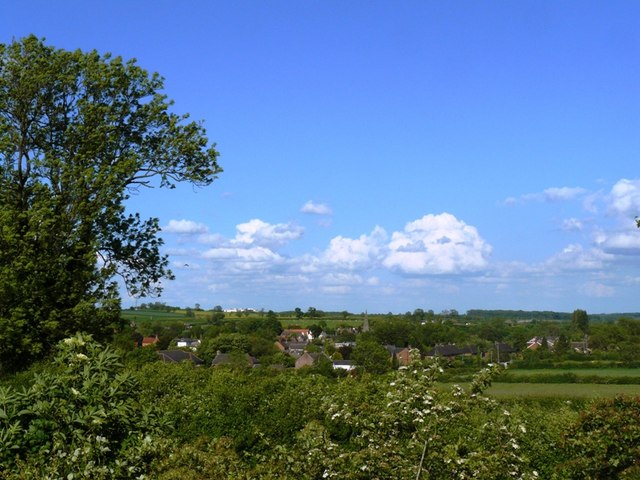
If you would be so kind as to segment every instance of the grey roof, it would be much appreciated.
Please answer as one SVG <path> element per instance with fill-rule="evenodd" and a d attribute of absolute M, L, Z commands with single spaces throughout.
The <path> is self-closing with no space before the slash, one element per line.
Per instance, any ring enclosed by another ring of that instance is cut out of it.
<path fill-rule="evenodd" d="M 162 361 L 170 363 L 177 363 L 188 360 L 192 362 L 197 365 L 202 365 L 204 361 L 191 352 L 187 352 L 182 350 L 161 350 L 156 353 L 161 357 Z"/>
<path fill-rule="evenodd" d="M 497 343 L 495 347 L 499 348 L 500 352 L 507 353 L 513 353 L 518 352 L 518 350 L 512 346 L 508 344 L 504 343 Z"/>
<path fill-rule="evenodd" d="M 218 352 L 216 356 L 211 363 L 212 366 L 228 364 L 234 363 L 234 360 L 238 358 L 244 358 L 248 366 L 254 366 L 259 363 L 257 359 L 253 357 L 246 353 L 243 354 L 239 357 L 231 353 L 222 353 Z"/>
<path fill-rule="evenodd" d="M 308 342 L 290 342 L 282 341 L 281 343 L 285 348 L 287 350 L 304 350 L 304 349 L 308 344 Z"/>
<path fill-rule="evenodd" d="M 460 348 L 455 345 L 437 345 L 426 353 L 426 356 L 430 357 L 441 356 L 446 356 L 446 357 L 462 355 L 465 353 L 463 349 Z"/>

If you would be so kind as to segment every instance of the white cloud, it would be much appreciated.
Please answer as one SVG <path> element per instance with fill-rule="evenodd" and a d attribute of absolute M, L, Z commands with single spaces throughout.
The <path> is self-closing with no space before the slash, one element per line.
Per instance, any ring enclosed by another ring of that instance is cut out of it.
<path fill-rule="evenodd" d="M 571 244 L 564 248 L 563 251 L 554 255 L 543 264 L 543 270 L 592 270 L 602 269 L 607 263 L 613 259 L 612 256 L 597 248 L 585 250 L 580 244 Z"/>
<path fill-rule="evenodd" d="M 300 210 L 302 213 L 320 215 L 331 215 L 332 211 L 328 205 L 321 203 L 315 203 L 312 201 L 307 201 Z"/>
<path fill-rule="evenodd" d="M 296 226 L 289 224 L 270 224 L 258 219 L 253 219 L 248 222 L 240 224 L 236 226 L 237 233 L 235 238 L 231 243 L 235 245 L 244 245 L 242 246 L 257 245 L 275 247 L 283 245 L 292 240 L 298 239 L 302 237 L 304 230 L 302 227 Z"/>
<path fill-rule="evenodd" d="M 215 260 L 240 260 L 250 262 L 267 262 L 278 261 L 282 259 L 278 254 L 266 248 L 257 246 L 259 247 L 245 248 L 228 248 L 230 247 L 214 248 L 210 249 L 202 253 L 203 258 Z"/>
<path fill-rule="evenodd" d="M 513 205 L 518 203 L 535 202 L 555 202 L 572 200 L 582 195 L 588 193 L 586 189 L 579 187 L 552 187 L 546 189 L 541 192 L 524 194 L 518 197 L 509 197 L 504 200 L 502 204 L 509 205 Z"/>
<path fill-rule="evenodd" d="M 608 253 L 626 255 L 640 255 L 640 232 L 620 232 L 608 233 L 601 231 L 595 234 L 595 243 L 604 251 Z"/>
<path fill-rule="evenodd" d="M 611 210 L 622 215 L 635 216 L 640 214 L 640 180 L 638 179 L 633 180 L 621 179 L 613 186 L 608 198 Z"/>
<path fill-rule="evenodd" d="M 365 268 L 371 267 L 377 264 L 381 257 L 387 236 L 386 232 L 380 227 L 376 226 L 370 235 L 362 235 L 357 239 L 346 238 L 341 236 L 336 237 L 331 240 L 329 246 L 323 255 L 324 262 L 336 266 L 348 269 Z"/>
<path fill-rule="evenodd" d="M 486 267 L 488 263 L 487 259 L 492 249 L 479 235 L 476 228 L 468 225 L 447 212 L 437 215 L 429 214 L 418 220 L 407 224 L 403 232 L 394 232 L 389 246 L 389 252 L 383 263 L 388 268 L 411 274 L 441 274 L 477 271 Z"/>
<path fill-rule="evenodd" d="M 606 297 L 610 297 L 614 296 L 615 292 L 615 288 L 596 282 L 588 282 L 581 288 L 582 292 L 588 296 L 593 297 L 601 298 Z"/>
<path fill-rule="evenodd" d="M 188 234 L 201 234 L 205 233 L 209 230 L 206 225 L 189 220 L 174 220 L 170 220 L 166 226 L 162 227 L 162 231 L 167 233 Z"/>
<path fill-rule="evenodd" d="M 571 200 L 587 192 L 585 189 L 578 187 L 553 187 L 547 189 L 543 192 L 545 200 L 553 202 Z"/>
<path fill-rule="evenodd" d="M 286 259 L 269 249 L 261 246 L 256 246 L 252 247 L 244 248 L 224 247 L 212 248 L 202 253 L 200 257 L 217 263 L 216 274 L 219 275 L 226 273 L 257 271 L 273 271 L 280 267 L 286 263 Z"/>
<path fill-rule="evenodd" d="M 582 221 L 576 218 L 569 218 L 563 220 L 561 228 L 566 231 L 582 231 L 584 227 Z"/>

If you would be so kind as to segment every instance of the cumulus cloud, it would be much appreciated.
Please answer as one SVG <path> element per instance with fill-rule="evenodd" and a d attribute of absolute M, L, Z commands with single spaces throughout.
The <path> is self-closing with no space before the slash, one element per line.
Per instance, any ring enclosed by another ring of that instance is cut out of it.
<path fill-rule="evenodd" d="M 257 247 L 244 248 L 222 247 L 209 249 L 201 254 L 202 258 L 210 260 L 224 263 L 225 269 L 229 271 L 238 270 L 242 271 L 254 269 L 267 269 L 284 262 L 284 258 L 278 254 L 264 247 L 256 246 Z"/>
<path fill-rule="evenodd" d="M 323 255 L 323 260 L 327 263 L 336 266 L 348 269 L 365 268 L 371 267 L 379 262 L 387 236 L 386 232 L 380 227 L 376 226 L 370 235 L 362 235 L 356 239 L 352 239 L 340 236 L 333 238 L 330 242 L 329 246 Z"/>
<path fill-rule="evenodd" d="M 608 198 L 609 200 L 610 209 L 619 214 L 624 215 L 635 216 L 640 214 L 640 179 L 631 180 L 625 179 L 621 179 L 613 186 Z"/>
<path fill-rule="evenodd" d="M 519 203 L 536 202 L 556 202 L 572 200 L 587 193 L 586 189 L 579 187 L 552 187 L 546 189 L 541 192 L 524 194 L 518 197 L 508 197 L 502 202 L 506 205 L 511 205 Z"/>
<path fill-rule="evenodd" d="M 162 227 L 162 232 L 181 234 L 201 234 L 205 233 L 209 230 L 206 225 L 189 220 L 181 219 L 183 220 L 175 220 L 171 219 L 166 226 Z"/>
<path fill-rule="evenodd" d="M 237 233 L 235 239 L 231 242 L 235 245 L 240 245 L 244 246 L 257 245 L 271 247 L 277 247 L 285 244 L 292 240 L 300 239 L 304 231 L 302 227 L 289 224 L 270 224 L 258 219 L 253 219 L 248 222 L 237 225 L 236 228 Z"/>
<path fill-rule="evenodd" d="M 300 210 L 301 212 L 306 214 L 325 215 L 331 215 L 332 211 L 329 206 L 323 203 L 315 203 L 312 201 L 307 201 Z"/>
<path fill-rule="evenodd" d="M 636 255 L 640 254 L 640 235 L 636 232 L 619 232 L 609 233 L 601 231 L 595 234 L 595 243 L 604 251 L 611 254 L 630 255 Z"/>
<path fill-rule="evenodd" d="M 468 225 L 447 212 L 437 215 L 430 214 L 407 224 L 403 232 L 394 232 L 388 247 L 389 251 L 382 264 L 391 269 L 410 274 L 444 274 L 477 271 L 486 267 L 492 248 L 479 235 L 476 228 Z"/>

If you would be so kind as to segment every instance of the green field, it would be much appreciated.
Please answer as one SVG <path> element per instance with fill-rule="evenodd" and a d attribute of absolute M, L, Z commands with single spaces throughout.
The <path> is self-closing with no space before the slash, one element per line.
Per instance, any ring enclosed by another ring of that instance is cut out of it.
<path fill-rule="evenodd" d="M 165 312 L 154 310 L 122 310 L 122 316 L 126 321 L 141 322 L 147 321 L 152 322 L 177 322 L 198 324 L 206 322 L 213 312 L 209 311 L 194 311 L 194 317 L 186 317 L 186 310 L 178 310 L 171 312 Z M 284 329 L 292 325 L 305 328 L 315 324 L 323 324 L 332 329 L 343 326 L 354 327 L 360 327 L 364 320 L 360 317 L 351 316 L 346 319 L 326 316 L 324 317 L 298 319 L 294 317 L 277 317 Z M 253 313 L 239 315 L 235 313 L 225 313 L 225 320 L 242 322 L 244 320 L 256 318 L 264 318 L 266 314 L 255 312 Z"/>
<path fill-rule="evenodd" d="M 346 319 L 325 318 L 307 319 L 285 318 L 279 318 L 280 323 L 284 328 L 288 328 L 290 325 L 294 325 L 306 328 L 312 325 L 317 325 L 323 322 L 330 329 L 334 329 L 340 327 L 361 327 L 364 321 L 360 318 L 352 318 L 350 317 Z"/>
<path fill-rule="evenodd" d="M 531 383 L 493 383 L 486 393 L 490 396 L 500 399 L 519 398 L 559 398 L 574 399 L 610 398 L 620 395 L 640 396 L 640 385 L 584 384 L 553 384 Z"/>
<path fill-rule="evenodd" d="M 521 376 L 538 375 L 555 375 L 569 373 L 579 376 L 621 377 L 640 377 L 640 368 L 594 368 L 558 369 L 554 368 L 552 369 L 511 369 L 507 370 L 508 374 L 515 377 Z"/>
<path fill-rule="evenodd" d="M 140 322 L 144 321 L 157 322 L 155 321 L 168 322 L 192 322 L 199 319 L 197 318 L 187 318 L 184 311 L 165 312 L 149 310 L 122 310 L 121 317 L 128 321 Z"/>

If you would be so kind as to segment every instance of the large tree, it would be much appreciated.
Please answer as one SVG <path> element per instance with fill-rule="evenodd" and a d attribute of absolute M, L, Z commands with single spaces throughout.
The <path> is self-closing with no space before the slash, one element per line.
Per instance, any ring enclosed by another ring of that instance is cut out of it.
<path fill-rule="evenodd" d="M 585 335 L 587 335 L 589 331 L 589 320 L 588 315 L 586 311 L 581 309 L 575 309 L 572 315 L 572 323 L 573 327 L 574 327 Z"/>
<path fill-rule="evenodd" d="M 32 36 L 0 46 L 0 368 L 15 368 L 47 353 L 58 340 L 79 330 L 91 332 L 99 340 L 118 328 L 120 303 L 116 277 L 121 277 L 130 293 L 139 296 L 160 294 L 162 278 L 172 278 L 167 258 L 161 254 L 158 219 L 145 219 L 124 209 L 131 191 L 145 187 L 174 187 L 177 182 L 189 182 L 199 186 L 209 185 L 221 171 L 217 161 L 218 153 L 208 141 L 202 125 L 170 111 L 172 103 L 162 92 L 164 79 L 141 68 L 134 61 L 97 53 L 57 49 Z"/>

